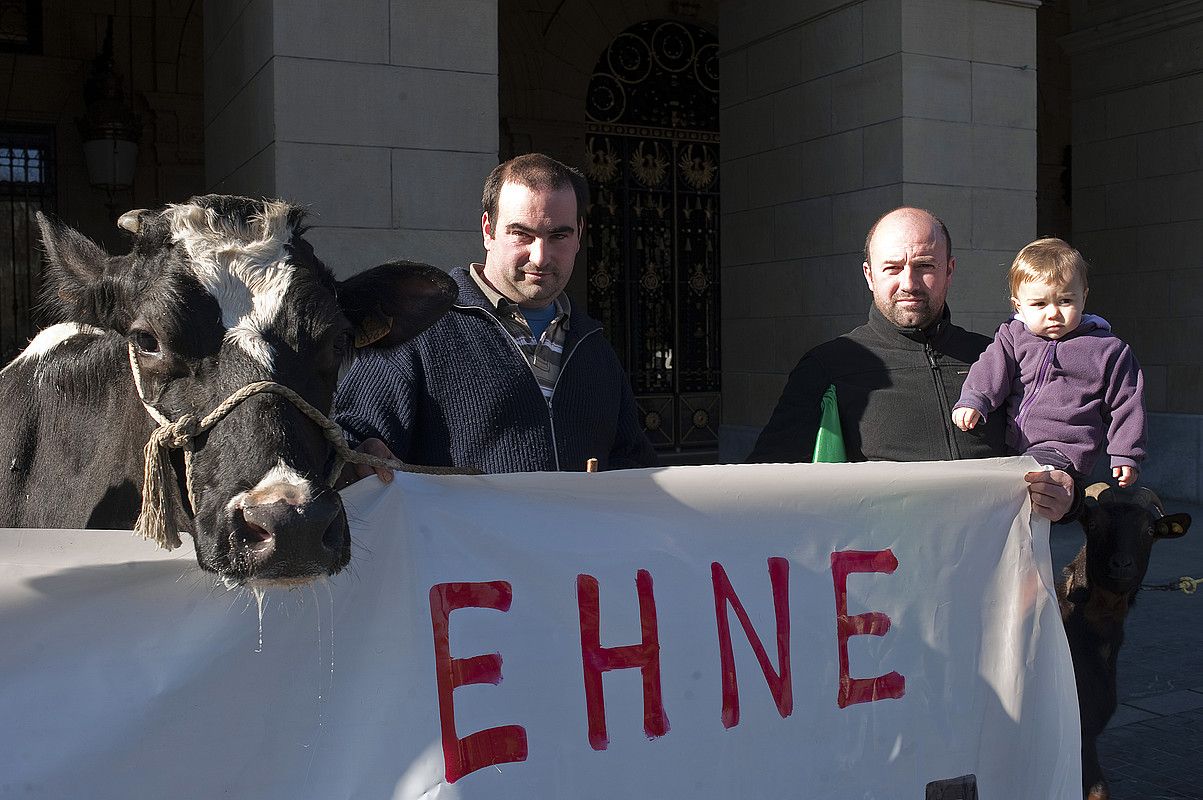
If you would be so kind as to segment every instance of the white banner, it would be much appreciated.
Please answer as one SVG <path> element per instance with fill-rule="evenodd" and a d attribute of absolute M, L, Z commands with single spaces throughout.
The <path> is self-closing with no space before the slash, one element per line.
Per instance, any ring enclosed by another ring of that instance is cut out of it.
<path fill-rule="evenodd" d="M 249 590 L 229 590 L 197 568 L 190 547 L 168 554 L 123 532 L 0 531 L 0 796 L 28 798 L 490 798 L 960 798 L 971 784 L 982 798 L 1080 798 L 1079 731 L 1072 668 L 1052 589 L 1047 522 L 1030 526 L 1024 473 L 1035 464 L 1027 458 L 955 463 L 690 467 L 608 473 L 439 477 L 401 474 L 389 488 L 367 479 L 344 493 L 355 533 L 351 569 L 314 587 L 268 592 L 261 615 Z"/>

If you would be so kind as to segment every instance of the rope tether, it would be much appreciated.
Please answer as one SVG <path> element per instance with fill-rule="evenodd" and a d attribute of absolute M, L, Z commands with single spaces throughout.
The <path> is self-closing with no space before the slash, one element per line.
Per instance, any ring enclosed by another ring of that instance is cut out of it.
<path fill-rule="evenodd" d="M 260 393 L 272 393 L 288 400 L 320 428 L 337 454 L 325 484 L 333 489 L 346 462 L 359 463 L 381 468 L 429 474 L 445 474 L 452 471 L 445 468 L 417 467 L 395 459 L 387 459 L 352 450 L 347 444 L 340 427 L 289 387 L 273 381 L 261 381 L 249 384 L 236 391 L 199 421 L 193 414 L 186 414 L 173 422 L 147 402 L 143 393 L 140 373 L 131 346 L 130 359 L 136 387 L 144 405 L 159 425 L 152 433 L 144 449 L 144 480 L 141 511 L 135 526 L 135 532 L 169 550 L 179 547 L 181 540 L 171 523 L 177 516 L 177 504 L 167 487 L 167 476 L 172 474 L 170 449 L 183 449 L 185 457 L 185 481 L 189 502 L 196 508 L 192 475 L 192 446 L 196 437 L 207 432 L 247 398 Z"/>

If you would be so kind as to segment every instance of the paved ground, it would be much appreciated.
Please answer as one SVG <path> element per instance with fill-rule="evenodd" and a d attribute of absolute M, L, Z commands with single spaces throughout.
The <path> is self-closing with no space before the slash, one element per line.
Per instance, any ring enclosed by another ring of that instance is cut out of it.
<path fill-rule="evenodd" d="M 1119 658 L 1118 685 L 1120 705 L 1106 732 L 1099 739 L 1100 761 L 1110 780 L 1113 800 L 1203 799 L 1203 587 L 1195 594 L 1143 590 L 1127 620 L 1125 642 Z M 1167 583 L 1185 575 L 1203 579 L 1203 506 L 1168 502 L 1166 512 L 1190 512 L 1196 526 L 1181 539 L 1161 541 L 1154 548 L 1145 584 Z M 1075 555 L 1084 538 L 1079 526 L 1053 527 L 1052 546 L 1055 573 Z"/>

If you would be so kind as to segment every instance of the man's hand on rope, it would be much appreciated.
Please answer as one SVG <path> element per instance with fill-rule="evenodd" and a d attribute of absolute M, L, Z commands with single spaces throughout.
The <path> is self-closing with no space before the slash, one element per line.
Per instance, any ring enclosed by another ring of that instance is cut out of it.
<path fill-rule="evenodd" d="M 394 478 L 393 470 L 385 467 L 374 467 L 366 464 L 352 463 L 346 463 L 336 487 L 340 489 L 374 473 L 385 484 L 391 483 Z M 367 438 L 354 451 L 381 458 L 388 459 L 395 459 L 395 455 L 390 450 L 384 442 L 376 438 Z"/>

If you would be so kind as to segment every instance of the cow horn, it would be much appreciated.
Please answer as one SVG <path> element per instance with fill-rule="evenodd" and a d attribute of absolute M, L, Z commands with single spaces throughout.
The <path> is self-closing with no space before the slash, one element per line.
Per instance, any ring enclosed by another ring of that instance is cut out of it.
<path fill-rule="evenodd" d="M 135 209 L 124 213 L 118 220 L 116 225 L 121 228 L 135 234 L 139 232 L 141 225 L 140 217 L 147 210 L 143 209 Z"/>
<path fill-rule="evenodd" d="M 1098 482 L 1089 486 L 1085 491 L 1086 496 L 1092 498 L 1090 499 L 1098 500 L 1101 495 L 1112 488 L 1107 482 Z"/>

